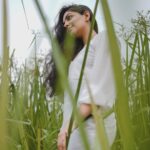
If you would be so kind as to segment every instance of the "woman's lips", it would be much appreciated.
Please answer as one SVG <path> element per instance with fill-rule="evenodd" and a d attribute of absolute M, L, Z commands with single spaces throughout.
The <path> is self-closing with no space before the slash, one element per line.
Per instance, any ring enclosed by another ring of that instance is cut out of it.
<path fill-rule="evenodd" d="M 72 26 L 71 26 L 66 29 L 69 31 L 73 30 L 72 29 Z"/>

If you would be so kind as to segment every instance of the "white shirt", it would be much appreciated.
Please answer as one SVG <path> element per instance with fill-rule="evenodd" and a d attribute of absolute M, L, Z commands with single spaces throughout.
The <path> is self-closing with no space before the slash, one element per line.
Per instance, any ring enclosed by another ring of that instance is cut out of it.
<path fill-rule="evenodd" d="M 90 43 L 87 59 L 85 67 L 84 72 L 83 78 L 79 95 L 78 101 L 78 105 L 81 103 L 86 103 L 90 104 L 91 100 L 87 86 L 87 82 L 85 81 L 88 81 L 88 85 L 91 91 L 92 96 L 95 104 L 102 107 L 100 109 L 107 110 L 113 106 L 116 97 L 115 86 L 113 71 L 110 52 L 108 42 L 106 30 L 102 32 L 94 36 Z M 76 90 L 79 78 L 86 47 L 86 45 L 85 45 L 82 50 L 81 50 L 70 64 L 69 69 L 68 77 L 71 88 L 74 95 L 75 95 Z M 62 128 L 65 126 L 67 121 L 69 121 L 70 117 L 72 113 L 72 107 L 69 95 L 65 91 L 64 96 L 64 106 L 63 123 Z M 110 122 L 106 120 L 107 124 L 110 124 Z M 94 125 L 91 125 L 93 122 L 91 121 L 90 125 L 93 126 Z M 109 121 L 113 122 L 112 119 Z M 114 116 L 113 119 L 114 121 Z"/>

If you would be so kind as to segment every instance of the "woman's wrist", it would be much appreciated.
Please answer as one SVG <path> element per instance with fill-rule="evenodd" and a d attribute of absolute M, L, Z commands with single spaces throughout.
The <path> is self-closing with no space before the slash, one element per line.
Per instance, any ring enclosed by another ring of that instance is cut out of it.
<path fill-rule="evenodd" d="M 60 130 L 60 132 L 66 132 L 67 135 L 68 133 L 70 122 L 69 121 L 67 122 L 66 123 Z M 78 126 L 78 125 L 77 121 L 74 120 L 73 122 L 71 131 L 73 132 Z"/>

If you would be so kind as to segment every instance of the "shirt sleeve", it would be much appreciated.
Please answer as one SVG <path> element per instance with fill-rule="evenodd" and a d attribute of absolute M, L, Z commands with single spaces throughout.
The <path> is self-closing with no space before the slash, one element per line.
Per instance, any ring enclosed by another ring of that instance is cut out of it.
<path fill-rule="evenodd" d="M 109 48 L 107 34 L 105 30 L 104 32 L 100 33 L 92 44 L 93 44 L 95 51 L 94 62 L 92 67 L 87 69 L 85 68 L 84 74 L 85 78 L 85 81 L 83 81 L 83 87 L 81 88 L 78 100 L 78 103 L 85 103 L 90 104 L 91 102 L 91 97 L 89 93 L 89 87 L 91 92 L 92 98 L 95 104 L 104 107 L 112 107 L 116 97 L 116 93 L 115 86 L 113 71 L 111 57 Z"/>

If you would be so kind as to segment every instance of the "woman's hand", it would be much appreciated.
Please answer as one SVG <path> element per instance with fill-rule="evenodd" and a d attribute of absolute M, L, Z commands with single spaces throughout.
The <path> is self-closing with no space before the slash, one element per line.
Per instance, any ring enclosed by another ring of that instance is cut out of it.
<path fill-rule="evenodd" d="M 58 135 L 57 144 L 58 150 L 66 150 L 66 140 L 68 135 L 67 130 L 68 129 L 62 129 Z"/>

